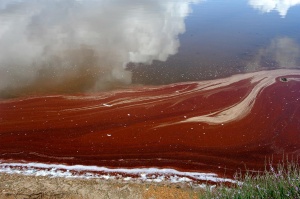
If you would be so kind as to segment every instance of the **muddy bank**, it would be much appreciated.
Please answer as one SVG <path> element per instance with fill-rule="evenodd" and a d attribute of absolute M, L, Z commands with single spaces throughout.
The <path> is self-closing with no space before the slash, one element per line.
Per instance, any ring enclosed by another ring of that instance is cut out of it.
<path fill-rule="evenodd" d="M 56 178 L 37 176 L 30 176 L 5 174 L 1 173 L 0 176 L 0 199 L 12 199 L 19 198 L 17 199 L 46 198 L 62 198 L 60 199 L 69 198 L 75 199 L 84 198 L 108 198 L 112 199 L 117 198 L 131 199 L 146 198 L 183 198 L 181 199 L 190 198 L 197 198 L 203 189 L 196 188 L 188 184 L 153 183 L 137 182 L 129 182 L 118 180 L 83 179 L 75 178 Z"/>

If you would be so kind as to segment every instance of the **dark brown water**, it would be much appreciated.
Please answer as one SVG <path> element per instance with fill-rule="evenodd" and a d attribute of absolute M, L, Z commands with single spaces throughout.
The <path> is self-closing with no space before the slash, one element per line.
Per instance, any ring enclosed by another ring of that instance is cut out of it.
<path fill-rule="evenodd" d="M 299 16 L 300 10 L 300 1 L 282 1 L 278 2 L 249 0 L 245 1 L 202 1 L 174 0 L 162 1 L 155 0 L 149 1 L 64 1 L 9 1 L 1 0 L 0 5 L 0 98 L 15 97 L 24 95 L 95 92 L 139 85 L 151 85 L 196 80 L 213 79 L 239 73 L 251 72 L 264 69 L 285 68 L 298 68 L 300 60 L 299 34 L 300 28 Z"/>

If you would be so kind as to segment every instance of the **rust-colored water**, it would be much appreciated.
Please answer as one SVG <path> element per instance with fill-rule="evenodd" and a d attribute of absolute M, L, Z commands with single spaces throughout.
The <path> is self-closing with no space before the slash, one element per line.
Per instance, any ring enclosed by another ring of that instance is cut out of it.
<path fill-rule="evenodd" d="M 94 165 L 100 166 L 129 168 L 144 167 L 174 168 L 185 171 L 213 172 L 223 175 L 225 171 L 228 176 L 240 168 L 263 169 L 266 158 L 274 157 L 274 161 L 281 160 L 283 153 L 287 154 L 299 155 L 300 141 L 300 70 L 275 70 L 236 75 L 228 78 L 208 81 L 181 83 L 155 87 L 146 87 L 87 95 L 34 96 L 25 98 L 19 98 L 0 101 L 0 159 L 7 161 L 19 161 L 52 163 Z"/>

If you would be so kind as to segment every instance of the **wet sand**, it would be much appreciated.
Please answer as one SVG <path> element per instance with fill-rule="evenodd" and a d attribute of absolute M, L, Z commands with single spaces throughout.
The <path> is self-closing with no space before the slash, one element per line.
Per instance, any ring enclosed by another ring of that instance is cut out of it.
<path fill-rule="evenodd" d="M 85 170 L 93 175 L 109 173 L 113 175 L 121 173 L 123 177 L 130 176 L 136 177 L 145 172 L 144 178 L 149 178 L 164 175 L 175 175 L 196 180 L 204 180 L 201 173 L 213 173 L 221 177 L 232 178 L 237 169 L 264 169 L 265 160 L 272 157 L 274 161 L 282 160 L 282 154 L 298 156 L 300 147 L 300 121 L 300 70 L 273 70 L 237 75 L 228 78 L 199 82 L 188 82 L 155 87 L 147 87 L 87 95 L 75 95 L 37 96 L 4 100 L 0 101 L 0 167 L 3 172 L 21 170 L 25 173 L 29 163 L 34 163 L 31 167 L 36 163 L 45 163 L 40 167 L 36 164 L 37 170 L 44 170 L 52 172 L 51 168 L 57 167 L 57 173 L 67 170 L 69 175 L 86 175 Z M 68 165 L 72 167 L 62 167 L 56 165 Z"/>

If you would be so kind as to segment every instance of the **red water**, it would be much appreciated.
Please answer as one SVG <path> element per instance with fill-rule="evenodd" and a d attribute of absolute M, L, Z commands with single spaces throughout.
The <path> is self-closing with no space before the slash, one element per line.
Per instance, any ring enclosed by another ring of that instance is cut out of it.
<path fill-rule="evenodd" d="M 283 153 L 296 156 L 300 154 L 300 70 L 276 70 L 237 75 L 229 78 L 209 81 L 182 83 L 156 87 L 148 87 L 94 94 L 70 96 L 39 96 L 4 100 L 0 101 L 0 159 L 10 161 L 19 161 L 52 163 L 94 165 L 100 166 L 133 168 L 138 167 L 148 167 L 173 168 L 186 171 L 214 172 L 221 175 L 225 172 L 229 177 L 239 168 L 264 169 L 265 160 L 273 156 L 273 161 L 282 160 Z M 286 82 L 280 80 L 281 76 L 287 78 Z"/>

